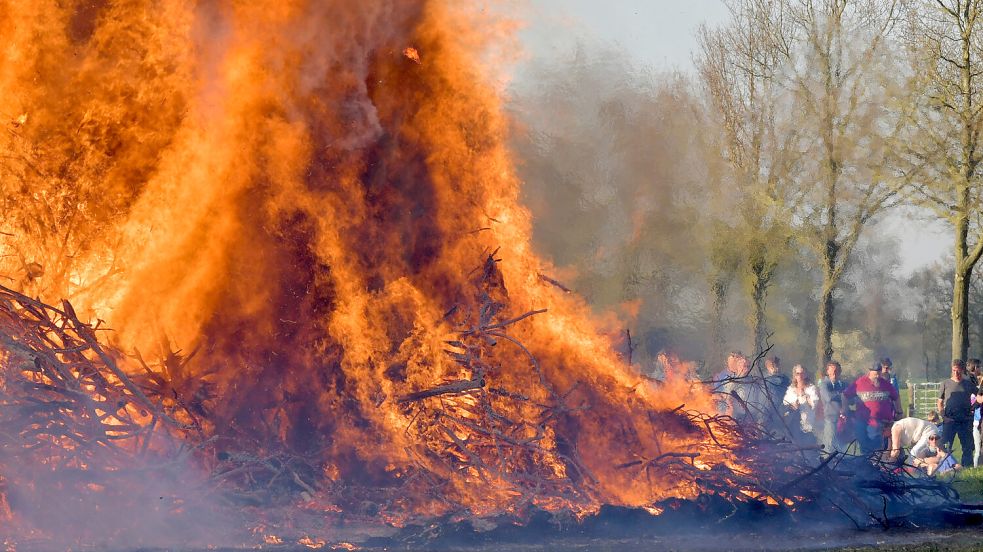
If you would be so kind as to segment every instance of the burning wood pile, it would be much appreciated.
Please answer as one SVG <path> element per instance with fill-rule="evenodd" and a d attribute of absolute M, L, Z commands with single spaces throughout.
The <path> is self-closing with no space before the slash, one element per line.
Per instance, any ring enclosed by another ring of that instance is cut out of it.
<path fill-rule="evenodd" d="M 139 507 L 141 515 L 150 515 L 153 509 L 173 512 L 173 523 L 181 523 L 179 502 L 168 489 L 177 485 L 173 473 L 186 470 L 185 459 L 202 438 L 195 414 L 173 386 L 181 380 L 165 371 L 158 373 L 139 360 L 145 372 L 125 371 L 135 363 L 99 340 L 100 325 L 82 323 L 67 301 L 57 308 L 0 286 L 0 514 L 6 535 L 39 535 L 45 539 L 60 538 L 68 533 L 83 542 L 102 542 L 129 533 L 127 509 L 152 499 L 157 503 L 150 510 Z"/>
<path fill-rule="evenodd" d="M 454 321 L 455 334 L 444 351 L 460 368 L 460 378 L 382 399 L 398 406 L 406 418 L 407 461 L 383 474 L 366 472 L 359 478 L 332 477 L 340 460 L 320 451 L 299 455 L 279 445 L 221 433 L 210 418 L 216 398 L 207 383 L 187 377 L 188 358 L 173 354 L 150 366 L 138 353 L 128 356 L 99 339 L 100 325 L 81 322 L 68 302 L 56 307 L 0 287 L 0 428 L 0 512 L 11 527 L 25 529 L 57 496 L 81 503 L 100 503 L 108 493 L 120 504 L 130 504 L 125 489 L 141 485 L 140 477 L 165 477 L 174 468 L 200 472 L 195 488 L 229 507 L 254 507 L 240 522 L 243 530 L 279 507 L 281 524 L 297 526 L 307 522 L 395 524 L 406 528 L 395 538 L 417 543 L 433 520 L 472 527 L 527 522 L 540 512 L 586 520 L 610 514 L 605 505 L 627 505 L 657 516 L 638 530 L 671 529 L 676 520 L 698 512 L 705 525 L 779 518 L 795 521 L 839 520 L 858 526 L 904 526 L 958 512 L 952 488 L 937 479 L 917 478 L 871 459 L 835 453 L 820 459 L 819 450 L 770 435 L 757 425 L 679 405 L 671 410 L 647 409 L 643 425 L 613 418 L 602 401 L 592 400 L 588 381 L 559 390 L 514 330 L 522 324 L 535 324 L 542 311 L 508 314 L 508 297 L 492 254 L 477 271 L 473 303 L 452 308 L 444 317 Z M 605 417 L 620 446 L 601 451 L 607 465 L 586 462 L 575 433 L 587 417 Z M 605 478 L 625 482 L 658 498 L 634 505 L 612 500 Z M 664 435 L 666 431 L 692 437 L 694 445 L 683 450 L 645 450 L 646 434 Z M 170 515 L 187 520 L 186 497 L 168 496 Z M 503 366 L 498 349 L 511 347 L 522 354 L 505 357 L 519 365 Z M 526 371 L 525 387 L 514 387 L 507 371 Z M 465 490 L 492 500 L 462 501 Z"/>
<path fill-rule="evenodd" d="M 189 542 L 188 527 L 198 527 L 201 544 L 280 543 L 293 530 L 296 542 L 313 545 L 353 525 L 403 529 L 407 542 L 430 534 L 420 526 L 468 524 L 483 531 L 549 517 L 560 525 L 584 527 L 615 509 L 671 526 L 694 513 L 706 525 L 761 518 L 836 519 L 859 526 L 895 524 L 952 501 L 951 490 L 934 480 L 915 480 L 860 459 L 819 453 L 720 414 L 710 386 L 679 375 L 658 383 L 642 376 L 615 353 L 614 341 L 584 301 L 553 277 L 556 269 L 533 252 L 531 215 L 523 206 L 507 139 L 510 126 L 489 62 L 513 26 L 468 3 L 422 0 L 381 2 L 90 2 L 24 2 L 24 9 L 0 11 L 12 47 L 0 51 L 2 116 L 0 146 L 11 153 L 0 164 L 0 274 L 10 285 L 0 295 L 0 533 L 96 544 Z"/>

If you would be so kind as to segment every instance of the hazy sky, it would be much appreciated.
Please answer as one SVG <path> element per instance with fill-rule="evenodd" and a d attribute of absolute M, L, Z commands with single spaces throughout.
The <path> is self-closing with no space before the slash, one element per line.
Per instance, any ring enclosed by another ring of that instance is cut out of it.
<path fill-rule="evenodd" d="M 695 31 L 702 22 L 712 24 L 726 20 L 729 13 L 721 0 L 530 0 L 530 15 L 527 26 L 522 35 L 531 55 L 539 56 L 564 53 L 577 39 L 589 42 L 596 40 L 621 46 L 640 62 L 653 67 L 688 69 L 692 68 L 691 53 L 695 47 Z"/>
<path fill-rule="evenodd" d="M 528 58 L 535 60 L 566 55 L 579 43 L 589 48 L 591 44 L 622 47 L 638 64 L 657 69 L 677 69 L 689 72 L 693 70 L 692 53 L 696 47 L 695 33 L 700 24 L 714 25 L 728 20 L 729 12 L 722 0 L 529 0 L 524 9 L 529 11 L 524 18 L 527 24 L 520 34 Z M 950 233 L 939 224 L 926 221 L 909 221 L 896 214 L 875 230 L 896 235 L 902 242 L 904 262 L 903 271 L 908 272 L 933 262 L 949 251 Z"/>

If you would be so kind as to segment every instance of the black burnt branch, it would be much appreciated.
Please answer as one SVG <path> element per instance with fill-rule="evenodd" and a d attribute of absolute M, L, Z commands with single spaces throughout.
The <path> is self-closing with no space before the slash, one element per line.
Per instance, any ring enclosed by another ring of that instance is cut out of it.
<path fill-rule="evenodd" d="M 236 505 L 267 506 L 286 503 L 297 497 L 308 502 L 317 493 L 316 468 L 313 462 L 301 455 L 281 450 L 261 455 L 248 452 L 231 452 L 232 448 L 216 453 L 217 463 L 207 484 L 230 503 Z M 245 448 L 242 443 L 234 443 L 235 447 Z M 260 449 L 259 445 L 248 448 Z"/>

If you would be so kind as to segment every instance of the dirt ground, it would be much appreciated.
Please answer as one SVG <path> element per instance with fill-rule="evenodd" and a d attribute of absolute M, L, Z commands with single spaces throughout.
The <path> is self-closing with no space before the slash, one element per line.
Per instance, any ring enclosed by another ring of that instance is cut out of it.
<path fill-rule="evenodd" d="M 623 539 L 566 539 L 547 542 L 520 544 L 491 544 L 434 548 L 406 548 L 405 550 L 430 550 L 448 552 L 625 552 L 691 552 L 814 551 L 861 552 L 873 551 L 904 552 L 970 552 L 983 551 L 983 528 L 972 528 L 942 531 L 877 530 L 861 532 L 850 532 L 827 535 L 797 536 L 791 534 L 781 538 L 752 534 L 724 536 L 718 535 L 701 535 Z M 385 547 L 387 551 L 401 550 L 397 547 Z"/>
<path fill-rule="evenodd" d="M 394 552 L 398 551 L 417 552 L 627 552 L 748 552 L 756 551 L 771 552 L 785 551 L 888 552 L 970 552 L 983 551 L 983 528 L 974 527 L 961 529 L 921 531 L 917 530 L 876 530 L 807 535 L 785 535 L 780 538 L 773 534 L 701 535 L 620 539 L 612 538 L 582 538 L 554 539 L 547 542 L 470 544 L 430 546 L 424 544 L 411 546 L 393 545 L 360 547 L 356 550 Z M 310 552 L 310 548 L 297 545 L 260 546 L 259 549 L 280 552 Z M 337 544 L 327 543 L 321 550 L 347 550 Z M 241 552 L 241 549 L 212 549 L 208 552 Z M 155 550 L 141 550 L 138 552 L 162 552 Z"/>
<path fill-rule="evenodd" d="M 532 539 L 528 542 L 449 544 L 406 544 L 390 541 L 352 547 L 346 543 L 328 541 L 317 550 L 324 552 L 339 550 L 362 550 L 368 552 L 424 552 L 664 552 L 776 552 L 780 551 L 893 552 L 958 552 L 983 551 L 983 527 L 969 527 L 949 530 L 899 530 L 840 531 L 828 534 L 818 533 L 811 535 L 746 533 L 729 535 L 717 534 L 699 534 L 624 538 L 592 538 L 580 537 L 544 539 L 538 542 Z M 242 552 L 243 548 L 210 547 L 206 550 L 174 548 L 102 548 L 114 552 Z M 260 544 L 245 549 L 279 552 L 311 552 L 312 548 L 297 544 Z M 21 544 L 15 548 L 19 552 L 32 552 L 52 549 L 39 542 Z M 81 546 L 79 552 L 96 549 Z"/>
<path fill-rule="evenodd" d="M 824 536 L 798 537 L 789 534 L 787 538 L 762 537 L 752 534 L 726 537 L 694 535 L 690 537 L 631 539 L 566 539 L 547 542 L 520 544 L 515 543 L 430 547 L 426 546 L 410 547 L 393 546 L 361 548 L 356 550 L 395 552 L 399 551 L 470 552 L 708 552 L 794 551 L 881 552 L 968 552 L 983 551 L 983 530 L 974 528 L 945 531 L 876 531 Z M 279 552 L 310 552 L 312 548 L 296 545 L 262 546 L 257 549 Z M 348 549 L 328 543 L 320 551 Z M 242 549 L 216 549 L 207 552 L 241 552 Z M 160 550 L 143 549 L 135 552 L 164 552 Z"/>
<path fill-rule="evenodd" d="M 901 552 L 966 552 L 983 550 L 983 531 L 979 528 L 945 531 L 874 531 L 810 536 L 806 537 L 790 535 L 784 538 L 777 538 L 773 535 L 761 536 L 755 534 L 724 536 L 694 535 L 690 537 L 673 537 L 617 540 L 613 539 L 574 539 L 544 543 L 468 546 L 439 549 L 448 552 L 544 552 L 548 551 L 593 552 L 637 552 L 676 551 L 682 552 L 761 551 L 829 551 L 852 552 L 880 551 Z"/>
<path fill-rule="evenodd" d="M 454 533 L 445 525 L 434 525 L 441 531 L 431 532 L 414 530 L 402 532 L 372 524 L 350 524 L 346 526 L 323 526 L 316 532 L 291 534 L 286 531 L 280 533 L 282 545 L 258 542 L 231 547 L 194 545 L 155 547 L 117 545 L 103 546 L 70 546 L 76 552 L 104 551 L 116 552 L 241 552 L 248 549 L 275 552 L 310 552 L 315 549 L 325 552 L 337 550 L 362 550 L 368 552 L 420 551 L 463 552 L 648 552 L 675 551 L 683 552 L 818 551 L 857 552 L 877 551 L 900 552 L 958 552 L 983 551 L 983 524 L 914 529 L 899 528 L 858 530 L 841 526 L 827 527 L 820 522 L 803 520 L 799 525 L 788 525 L 775 520 L 756 525 L 741 523 L 713 528 L 694 526 L 691 530 L 685 529 L 688 519 L 679 519 L 669 526 L 642 533 L 634 521 L 615 518 L 625 522 L 577 534 L 540 531 L 534 526 L 517 527 L 515 531 L 502 533 L 466 531 Z M 23 541 L 10 548 L 0 538 L 0 552 L 36 552 L 67 549 L 53 546 L 47 541 Z M 304 534 L 315 537 L 317 548 L 297 544 Z"/>

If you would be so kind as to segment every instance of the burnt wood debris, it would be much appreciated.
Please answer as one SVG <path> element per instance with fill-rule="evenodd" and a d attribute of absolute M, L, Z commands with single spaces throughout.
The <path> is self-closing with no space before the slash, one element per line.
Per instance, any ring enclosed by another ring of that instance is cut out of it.
<path fill-rule="evenodd" d="M 383 494 L 366 483 L 325 480 L 320 458 L 212 433 L 207 428 L 212 391 L 207 383 L 186 373 L 187 356 L 173 353 L 152 364 L 135 352 L 128 356 L 100 340 L 101 323 L 82 323 L 67 300 L 57 307 L 0 286 L 0 518 L 12 515 L 4 489 L 13 488 L 13 478 L 32 476 L 27 466 L 73 474 L 60 489 L 79 494 L 100 492 L 97 483 L 118 476 L 138 464 L 144 472 L 164 471 L 192 457 L 210 472 L 201 485 L 230 503 L 262 507 L 288 504 L 328 493 L 347 497 L 337 503 L 360 504 L 363 511 L 383 513 L 393 505 L 391 489 Z M 474 273 L 476 310 L 463 305 L 454 312 L 457 337 L 446 342 L 445 352 L 468 376 L 394 398 L 412 420 L 405 431 L 420 444 L 410 455 L 429 460 L 406 470 L 405 491 L 426 492 L 436 501 L 454 473 L 484 482 L 505 481 L 523 493 L 516 508 L 495 518 L 524 523 L 537 517 L 538 504 L 591 504 L 596 481 L 569 435 L 554 435 L 560 446 L 545 450 L 542 443 L 553 421 L 575 413 L 589 417 L 591 404 L 570 402 L 572 389 L 555 389 L 532 352 L 509 330 L 518 324 L 533 323 L 543 309 L 509 316 L 493 252 Z M 697 451 L 657 453 L 647 457 L 635 450 L 610 451 L 612 467 L 656 485 L 661 481 L 683 479 L 697 482 L 701 494 L 694 500 L 671 499 L 648 505 L 650 524 L 670 527 L 674 516 L 699 512 L 700 523 L 712 525 L 761 517 L 796 521 L 835 520 L 858 529 L 919 526 L 980 519 L 975 508 L 960 503 L 957 493 L 943 478 L 916 477 L 870 457 L 821 452 L 754 423 L 692 410 L 681 404 L 671 411 L 652 414 L 653 424 L 671 417 L 705 433 L 707 445 L 733 455 L 745 469 L 701 465 Z M 512 347 L 519 351 L 541 388 L 527 393 L 502 386 L 489 359 L 494 346 Z M 424 529 L 412 524 L 403 531 L 408 540 L 423 538 Z M 562 476 L 542 463 L 544 457 L 563 464 Z M 456 521 L 478 518 L 457 508 Z M 434 459 L 447 468 L 439 473 L 427 468 Z M 123 362 L 141 371 L 129 374 L 120 367 Z M 154 464 L 145 461 L 154 448 Z"/>

